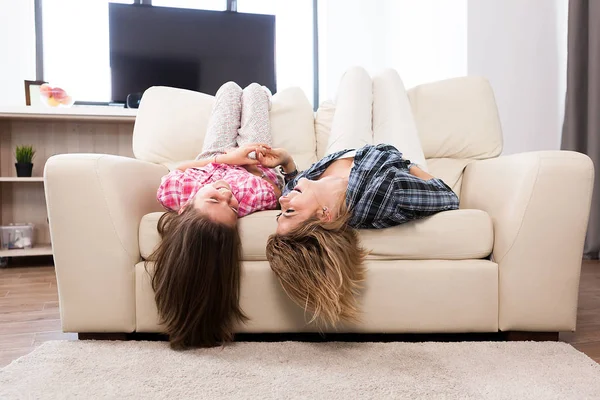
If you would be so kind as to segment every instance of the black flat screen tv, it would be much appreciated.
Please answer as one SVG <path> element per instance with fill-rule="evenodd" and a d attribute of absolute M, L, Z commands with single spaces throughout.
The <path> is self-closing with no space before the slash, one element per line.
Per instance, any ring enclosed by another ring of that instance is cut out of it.
<path fill-rule="evenodd" d="M 233 81 L 243 87 L 253 82 L 260 83 L 276 93 L 275 44 L 275 16 L 221 11 L 196 10 L 145 5 L 132 5 L 109 3 L 109 35 L 112 102 L 124 103 L 130 93 L 142 93 L 151 86 L 168 86 L 192 90 L 214 95 L 220 86 L 227 81 Z"/>

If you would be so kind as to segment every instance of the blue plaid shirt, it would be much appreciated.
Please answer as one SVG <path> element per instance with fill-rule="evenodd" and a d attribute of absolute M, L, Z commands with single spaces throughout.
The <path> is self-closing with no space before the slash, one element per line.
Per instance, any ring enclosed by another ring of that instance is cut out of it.
<path fill-rule="evenodd" d="M 383 144 L 367 145 L 357 150 L 349 177 L 348 188 L 346 194 L 346 203 L 351 213 L 350 226 L 360 229 L 375 229 L 391 227 L 413 220 L 426 217 L 442 211 L 457 209 L 459 204 L 458 196 L 440 179 L 423 180 L 410 174 L 408 168 L 410 161 L 403 159 L 402 155 L 394 146 Z M 352 149 L 347 149 L 328 155 L 308 168 L 286 184 L 282 194 L 287 194 L 296 186 L 299 179 L 304 178 L 315 180 L 321 176 L 330 164 Z"/>

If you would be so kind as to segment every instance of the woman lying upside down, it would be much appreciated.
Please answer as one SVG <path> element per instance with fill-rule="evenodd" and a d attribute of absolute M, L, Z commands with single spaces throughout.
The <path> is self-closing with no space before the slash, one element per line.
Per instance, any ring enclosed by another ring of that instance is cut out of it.
<path fill-rule="evenodd" d="M 377 122 L 373 120 L 374 131 L 359 129 L 371 123 L 372 82 L 365 70 L 357 68 L 347 71 L 342 79 L 338 93 L 338 99 L 326 157 L 299 174 L 288 152 L 282 149 L 269 149 L 264 156 L 259 154 L 259 161 L 266 166 L 281 166 L 287 183 L 279 200 L 281 207 L 276 234 L 270 237 L 267 244 L 267 257 L 284 290 L 293 301 L 313 314 L 313 320 L 333 325 L 342 320 L 356 321 L 358 317 L 357 294 L 365 275 L 363 262 L 367 252 L 361 247 L 356 229 L 379 229 L 398 225 L 443 211 L 458 209 L 459 198 L 443 181 L 432 176 L 404 158 L 399 150 L 401 146 L 392 128 L 379 132 Z M 337 124 L 336 118 L 349 117 L 357 119 L 356 123 Z M 386 78 L 392 86 L 400 76 L 387 74 Z"/>

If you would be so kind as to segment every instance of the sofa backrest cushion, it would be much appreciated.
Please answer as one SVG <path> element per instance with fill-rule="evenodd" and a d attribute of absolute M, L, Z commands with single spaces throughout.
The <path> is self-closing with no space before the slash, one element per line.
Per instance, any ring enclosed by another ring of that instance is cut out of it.
<path fill-rule="evenodd" d="M 324 157 L 326 151 L 334 115 L 335 113 L 335 105 L 332 100 L 327 100 L 320 104 L 320 105 L 316 112 L 314 124 L 315 124 L 316 144 L 317 159 L 320 159 Z"/>
<path fill-rule="evenodd" d="M 176 161 L 189 160 L 194 158 L 200 152 L 214 101 L 214 97 L 209 95 L 193 91 L 166 87 L 151 87 L 145 91 L 140 103 L 133 131 L 133 150 L 135 157 L 141 160 L 161 164 Z"/>
<path fill-rule="evenodd" d="M 316 154 L 316 140 L 314 128 L 314 111 L 312 106 L 303 91 L 297 87 L 291 87 L 275 94 L 272 99 L 272 105 L 270 113 L 271 130 L 273 135 L 273 146 L 287 149 L 292 155 L 299 169 L 305 169 L 313 163 L 317 161 Z"/>
<path fill-rule="evenodd" d="M 421 85 L 411 89 L 408 93 L 426 158 L 488 159 L 498 156 L 502 150 L 502 132 L 496 104 L 492 88 L 486 79 L 478 77 L 462 77 Z"/>
<path fill-rule="evenodd" d="M 172 166 L 182 161 L 194 159 L 201 151 L 214 101 L 213 96 L 193 91 L 166 87 L 151 87 L 144 93 L 136 119 L 133 136 L 133 149 L 135 157 L 141 160 Z M 291 152 L 300 168 L 305 168 L 316 161 L 316 142 L 314 130 L 314 115 L 312 106 L 301 89 L 293 87 L 277 92 L 272 98 L 272 105 L 270 113 L 271 130 L 273 135 L 273 146 L 284 147 Z"/>

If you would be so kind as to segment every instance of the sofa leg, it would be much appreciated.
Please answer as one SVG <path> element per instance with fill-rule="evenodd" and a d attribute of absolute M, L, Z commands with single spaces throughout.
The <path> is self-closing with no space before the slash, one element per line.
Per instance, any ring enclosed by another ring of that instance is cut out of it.
<path fill-rule="evenodd" d="M 126 341 L 130 339 L 127 333 L 117 333 L 110 332 L 106 333 L 78 333 L 78 340 L 101 340 Z"/>
<path fill-rule="evenodd" d="M 507 332 L 503 332 L 507 341 L 559 341 L 559 332 L 532 332 L 510 331 Z"/>
<path fill-rule="evenodd" d="M 138 332 L 124 333 L 115 332 L 95 333 L 89 333 L 78 333 L 78 340 L 98 340 L 121 341 L 127 341 L 131 340 L 136 341 L 168 341 L 168 336 L 163 334 L 155 333 L 142 333 Z"/>
<path fill-rule="evenodd" d="M 139 333 L 135 332 L 129 333 L 117 333 L 109 332 L 107 333 L 78 333 L 79 340 L 102 340 L 123 341 L 134 340 L 157 341 L 167 341 L 168 337 L 162 334 L 150 333 Z M 512 331 L 506 332 L 499 332 L 500 337 L 496 336 L 494 340 L 519 341 L 559 341 L 559 332 L 534 332 Z M 246 341 L 250 338 L 260 341 L 272 341 L 265 339 L 262 335 L 252 334 L 249 335 L 240 334 L 236 335 L 236 340 Z M 404 339 L 397 338 L 391 341 L 406 341 L 406 335 L 399 335 L 404 337 Z M 427 335 L 416 335 L 423 340 L 427 341 Z M 487 336 L 474 340 L 490 340 Z M 356 337 L 352 341 L 359 341 Z M 366 335 L 359 335 L 358 338 Z"/>

